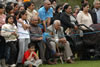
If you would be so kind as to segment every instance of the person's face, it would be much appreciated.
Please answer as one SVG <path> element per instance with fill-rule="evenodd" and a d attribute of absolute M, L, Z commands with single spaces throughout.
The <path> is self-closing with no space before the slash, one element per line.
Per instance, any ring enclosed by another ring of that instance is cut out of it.
<path fill-rule="evenodd" d="M 55 7 L 57 6 L 56 1 L 53 1 L 52 5 Z"/>
<path fill-rule="evenodd" d="M 75 13 L 78 13 L 80 9 L 81 8 L 76 8 L 75 11 Z"/>
<path fill-rule="evenodd" d="M 33 5 L 32 3 L 29 7 L 30 10 L 33 10 L 35 7 L 34 3 Z"/>
<path fill-rule="evenodd" d="M 31 52 L 35 51 L 35 47 L 33 46 L 29 48 L 30 52 Z"/>
<path fill-rule="evenodd" d="M 13 16 L 14 16 L 14 10 L 12 10 L 14 9 L 10 10 L 9 14 Z"/>
<path fill-rule="evenodd" d="M 38 18 L 34 18 L 31 22 L 33 25 L 37 26 L 39 22 L 39 19 Z"/>
<path fill-rule="evenodd" d="M 14 3 L 11 3 L 11 5 L 14 9 Z"/>
<path fill-rule="evenodd" d="M 62 7 L 59 7 L 57 11 L 58 11 L 58 13 L 62 12 Z"/>
<path fill-rule="evenodd" d="M 88 12 L 89 10 L 89 5 L 88 5 L 84 7 L 83 10 L 84 11 Z"/>
<path fill-rule="evenodd" d="M 21 6 L 19 10 L 20 11 L 21 11 L 25 10 L 23 6 Z"/>
<path fill-rule="evenodd" d="M 44 5 L 46 9 L 49 9 L 51 7 L 51 3 L 50 2 L 46 2 L 48 3 L 44 3 L 46 4 Z"/>
<path fill-rule="evenodd" d="M 94 7 L 98 9 L 99 7 L 100 9 L 100 1 L 96 1 L 96 2 L 94 6 Z"/>
<path fill-rule="evenodd" d="M 17 4 L 14 8 L 15 11 L 17 11 L 19 7 Z"/>
<path fill-rule="evenodd" d="M 2 9 L 4 8 L 0 9 L 0 13 L 4 13 L 4 9 Z"/>
<path fill-rule="evenodd" d="M 27 18 L 27 14 L 26 12 L 23 16 L 22 14 L 22 17 L 25 21 Z"/>
<path fill-rule="evenodd" d="M 54 25 L 56 30 L 59 30 L 61 26 L 62 25 L 58 23 Z"/>
<path fill-rule="evenodd" d="M 70 14 L 72 11 L 72 9 L 70 5 L 65 11 L 66 11 L 66 13 Z"/>
<path fill-rule="evenodd" d="M 14 17 L 9 17 L 8 19 L 8 23 L 13 24 L 14 19 L 12 18 Z"/>

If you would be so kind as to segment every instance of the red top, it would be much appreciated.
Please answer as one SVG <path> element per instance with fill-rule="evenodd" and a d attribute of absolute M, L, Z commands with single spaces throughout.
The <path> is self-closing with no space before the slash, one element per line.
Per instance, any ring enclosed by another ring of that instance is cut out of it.
<path fill-rule="evenodd" d="M 23 65 L 24 63 L 30 55 L 30 51 L 28 49 L 24 54 L 24 56 L 22 61 Z M 34 57 L 34 55 L 31 56 Z M 35 53 L 35 52 L 34 51 L 34 53 Z"/>

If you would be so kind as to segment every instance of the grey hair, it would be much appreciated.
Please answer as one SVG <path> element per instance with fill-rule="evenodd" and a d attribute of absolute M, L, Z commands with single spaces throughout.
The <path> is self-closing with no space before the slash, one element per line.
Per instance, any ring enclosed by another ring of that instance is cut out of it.
<path fill-rule="evenodd" d="M 44 3 L 44 4 L 50 2 L 49 0 L 45 0 Z"/>
<path fill-rule="evenodd" d="M 95 3 L 99 1 L 100 0 L 94 0 L 93 5 L 97 4 Z"/>
<path fill-rule="evenodd" d="M 59 20 L 55 20 L 53 24 L 54 24 L 54 25 L 58 23 L 59 24 L 61 24 L 61 21 Z"/>
<path fill-rule="evenodd" d="M 37 16 L 32 16 L 30 20 L 31 21 L 35 20 L 33 19 L 36 18 L 40 18 Z"/>

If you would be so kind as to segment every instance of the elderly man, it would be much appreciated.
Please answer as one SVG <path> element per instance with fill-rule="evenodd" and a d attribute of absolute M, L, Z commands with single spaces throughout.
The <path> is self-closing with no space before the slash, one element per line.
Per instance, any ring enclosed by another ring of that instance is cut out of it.
<path fill-rule="evenodd" d="M 39 56 L 41 60 L 42 58 L 42 61 L 45 61 L 45 43 L 44 45 L 42 38 L 43 40 L 41 28 L 37 25 L 39 21 L 39 19 L 36 15 L 34 18 L 33 16 L 30 20 L 30 26 L 31 24 L 30 29 L 30 34 L 33 34 L 31 35 L 30 36 L 31 42 L 35 43 L 36 44 L 36 48 L 37 46 L 39 50 Z"/>
<path fill-rule="evenodd" d="M 50 60 L 52 57 L 53 56 L 58 56 L 56 57 L 60 56 L 60 53 L 58 53 L 54 52 L 51 48 L 50 50 L 50 45 L 47 41 L 45 44 L 43 40 L 41 28 L 38 26 L 39 20 L 39 19 L 36 15 L 35 17 L 33 16 L 30 21 L 31 22 L 30 33 L 31 34 L 33 35 L 30 35 L 31 41 L 31 42 L 36 44 L 36 48 L 37 46 L 39 50 L 39 54 L 40 60 L 41 58 L 43 62 L 47 61 L 48 64 L 55 64 L 55 63 L 50 61 Z M 53 52 L 53 53 L 52 54 L 52 52 Z"/>
<path fill-rule="evenodd" d="M 90 12 L 90 13 L 92 17 L 93 23 L 95 24 L 100 23 L 100 1 L 98 0 L 94 0 L 93 4 L 94 6 L 94 7 Z"/>
<path fill-rule="evenodd" d="M 57 44 L 59 48 L 60 47 L 63 46 L 64 48 L 64 53 L 65 55 L 64 60 L 69 63 L 73 63 L 72 59 L 71 58 L 72 54 L 73 55 L 68 41 L 66 39 L 64 35 L 63 28 L 62 26 L 61 28 L 61 22 L 59 20 L 55 20 L 53 25 L 52 25 L 48 27 L 47 28 L 47 32 L 49 32 L 52 36 L 50 44 L 52 45 L 52 48 L 55 52 L 56 50 L 56 46 Z"/>
<path fill-rule="evenodd" d="M 42 7 L 38 10 L 39 16 L 42 21 L 44 29 L 45 32 L 46 30 L 46 23 L 47 25 L 48 26 L 49 26 L 51 21 L 51 17 L 53 17 L 53 8 L 51 8 L 51 2 L 49 0 L 45 0 L 44 2 L 44 6 Z"/>

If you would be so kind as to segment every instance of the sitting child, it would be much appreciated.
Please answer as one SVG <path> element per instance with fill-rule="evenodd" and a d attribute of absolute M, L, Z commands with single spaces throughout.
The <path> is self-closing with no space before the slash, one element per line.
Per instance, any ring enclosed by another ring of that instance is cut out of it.
<path fill-rule="evenodd" d="M 42 64 L 42 60 L 40 60 L 38 56 L 35 52 L 35 45 L 33 43 L 29 43 L 28 45 L 28 49 L 24 54 L 23 61 L 22 62 L 25 66 L 32 67 L 34 66 L 37 67 L 41 64 Z"/>

